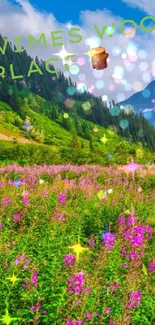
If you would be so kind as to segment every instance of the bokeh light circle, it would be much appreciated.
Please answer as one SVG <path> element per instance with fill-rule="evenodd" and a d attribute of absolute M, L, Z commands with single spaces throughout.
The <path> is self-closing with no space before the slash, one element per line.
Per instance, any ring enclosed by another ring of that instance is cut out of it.
<path fill-rule="evenodd" d="M 118 103 L 119 102 L 124 101 L 125 100 L 125 96 L 124 93 L 118 93 L 116 97 Z"/>
<path fill-rule="evenodd" d="M 150 120 L 152 119 L 153 115 L 153 114 L 152 110 L 147 109 L 149 110 L 145 109 L 142 113 L 145 119 Z"/>
<path fill-rule="evenodd" d="M 74 104 L 74 100 L 70 98 L 66 98 L 68 99 L 65 99 L 64 104 L 66 108 L 72 108 Z"/>
<path fill-rule="evenodd" d="M 151 91 L 148 89 L 144 89 L 142 93 L 142 96 L 145 98 L 149 98 L 151 94 Z"/>
<path fill-rule="evenodd" d="M 132 85 L 128 83 L 126 85 L 125 83 L 124 90 L 126 91 L 130 91 L 132 89 Z"/>
<path fill-rule="evenodd" d="M 126 70 L 130 72 L 132 72 L 135 68 L 134 64 L 130 63 L 127 67 L 126 65 Z"/>
<path fill-rule="evenodd" d="M 81 66 L 85 65 L 86 61 L 84 57 L 80 57 L 77 59 L 77 63 L 80 67 Z"/>
<path fill-rule="evenodd" d="M 112 48 L 112 54 L 115 56 L 119 56 L 120 55 L 122 51 L 120 47 L 116 46 Z"/>
<path fill-rule="evenodd" d="M 126 129 L 129 125 L 129 121 L 125 119 L 122 119 L 119 124 L 122 129 Z"/>
<path fill-rule="evenodd" d="M 136 54 L 132 55 L 129 55 L 128 57 L 131 62 L 136 62 L 138 58 L 138 55 Z"/>
<path fill-rule="evenodd" d="M 80 81 L 84 81 L 86 79 L 86 75 L 84 73 L 80 73 L 78 77 Z"/>
<path fill-rule="evenodd" d="M 110 114 L 113 116 L 118 116 L 119 115 L 121 111 L 119 107 L 120 106 L 115 105 L 113 106 L 109 109 Z"/>
<path fill-rule="evenodd" d="M 108 96 L 107 95 L 103 95 L 102 97 L 102 101 L 107 101 L 108 100 Z"/>
<path fill-rule="evenodd" d="M 131 105 L 129 104 L 124 106 L 124 110 L 125 114 L 129 115 L 134 112 L 134 107 Z"/>
<path fill-rule="evenodd" d="M 133 88 L 136 92 L 137 90 L 137 92 L 142 90 L 143 88 L 143 83 L 139 81 L 136 81 L 135 83 L 134 81 Z"/>
<path fill-rule="evenodd" d="M 151 80 L 152 79 L 150 73 L 144 73 L 142 76 L 142 80 L 147 83 L 149 83 Z"/>
<path fill-rule="evenodd" d="M 116 66 L 114 69 L 114 75 L 118 76 L 118 78 L 122 78 L 124 75 L 124 70 L 122 66 Z"/>
<path fill-rule="evenodd" d="M 128 58 L 127 57 L 127 54 L 125 53 L 123 53 L 121 57 L 124 59 Z"/>
<path fill-rule="evenodd" d="M 64 113 L 63 115 L 64 119 L 68 119 L 69 118 L 69 114 L 68 113 Z"/>
<path fill-rule="evenodd" d="M 112 36 L 114 34 L 115 30 L 112 26 L 108 26 L 106 29 L 106 31 L 107 35 Z"/>
<path fill-rule="evenodd" d="M 77 88 L 77 92 L 81 94 L 82 94 L 87 91 L 87 88 L 85 84 L 83 83 L 79 83 L 76 88 Z"/>
<path fill-rule="evenodd" d="M 129 43 L 126 49 L 126 53 L 130 56 L 134 56 L 137 52 L 137 45 L 135 43 L 131 42 L 132 43 Z"/>
<path fill-rule="evenodd" d="M 109 91 L 114 91 L 115 89 L 115 87 L 112 83 L 109 87 Z"/>
<path fill-rule="evenodd" d="M 145 59 L 147 56 L 148 55 L 146 51 L 144 50 L 139 50 L 138 53 L 139 58 L 141 59 Z"/>
<path fill-rule="evenodd" d="M 88 111 L 90 110 L 91 106 L 90 102 L 89 101 L 85 101 L 87 102 L 82 103 L 82 106 L 83 110 Z"/>
<path fill-rule="evenodd" d="M 70 85 L 67 89 L 67 94 L 70 96 L 74 95 L 76 92 L 76 91 L 75 87 L 71 86 Z"/>
<path fill-rule="evenodd" d="M 57 95 L 57 99 L 61 102 L 63 102 L 65 99 L 65 97 L 62 93 L 58 92 Z"/>
<path fill-rule="evenodd" d="M 104 76 L 104 71 L 102 70 L 93 70 L 93 74 L 95 78 L 102 78 L 103 74 Z"/>
<path fill-rule="evenodd" d="M 102 80 L 97 80 L 95 86 L 96 84 L 96 88 L 101 89 L 104 87 L 104 81 Z"/>
<path fill-rule="evenodd" d="M 91 47 L 89 48 L 94 48 L 99 46 L 101 41 L 99 37 L 93 36 L 85 40 L 85 44 L 89 46 Z"/>
<path fill-rule="evenodd" d="M 146 71 L 148 68 L 148 64 L 145 62 L 141 62 L 139 66 L 140 70 L 142 71 Z"/>
<path fill-rule="evenodd" d="M 72 65 L 70 68 L 70 73 L 73 75 L 77 75 L 79 73 L 80 69 L 77 65 Z"/>

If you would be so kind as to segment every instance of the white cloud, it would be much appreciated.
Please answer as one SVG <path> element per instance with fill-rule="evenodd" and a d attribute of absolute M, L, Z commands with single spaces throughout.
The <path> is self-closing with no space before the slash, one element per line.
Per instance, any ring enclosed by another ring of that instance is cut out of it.
<path fill-rule="evenodd" d="M 13 5 L 6 0 L 1 0 L 0 7 L 0 28 L 2 36 L 6 36 L 12 43 L 15 36 L 23 36 L 21 44 L 26 48 L 28 53 L 33 57 L 36 55 L 41 58 L 46 60 L 52 57 L 62 49 L 62 47 L 53 47 L 50 32 L 58 30 L 62 30 L 63 40 L 65 48 L 68 52 L 76 54 L 76 61 L 79 57 L 83 57 L 87 62 L 83 65 L 79 66 L 79 73 L 76 75 L 69 73 L 69 75 L 74 81 L 85 83 L 88 89 L 92 86 L 94 95 L 108 95 L 109 100 L 121 98 L 127 98 L 141 87 L 144 89 L 153 77 L 151 73 L 152 66 L 151 64 L 154 58 L 154 49 L 153 33 L 137 32 L 133 38 L 126 37 L 118 30 L 123 17 L 114 16 L 111 12 L 105 9 L 102 11 L 98 10 L 94 12 L 86 11 L 81 12 L 80 16 L 81 20 L 81 26 L 73 26 L 80 28 L 80 33 L 83 38 L 82 42 L 75 44 L 68 42 L 72 38 L 68 35 L 67 20 L 65 24 L 58 22 L 52 13 L 40 12 L 33 8 L 29 1 L 21 0 L 16 1 L 22 6 L 17 6 Z M 109 54 L 110 61 L 108 64 L 108 68 L 102 71 L 96 71 L 91 68 L 91 64 L 88 56 L 84 54 L 90 50 L 88 39 L 98 36 L 93 26 L 96 24 L 101 32 L 103 26 L 110 26 L 114 21 L 116 28 L 114 35 L 110 38 L 106 33 L 100 42 L 100 46 L 103 46 Z M 43 33 L 45 33 L 48 46 L 46 49 L 41 45 L 34 44 L 33 50 L 29 50 L 28 39 L 28 35 L 31 34 L 37 39 Z M 61 58 L 55 66 L 60 68 L 65 71 Z M 136 53 L 143 48 L 146 52 L 141 52 L 141 58 L 136 59 Z M 121 58 L 123 53 L 127 53 L 127 59 Z M 134 54 L 129 61 L 128 54 Z M 146 69 L 140 69 L 144 63 Z M 155 77 L 155 61 L 154 63 L 154 75 Z M 102 89 L 102 83 L 104 86 Z"/>
<path fill-rule="evenodd" d="M 154 0 L 137 0 L 139 1 L 135 0 L 121 0 L 124 2 L 130 5 L 130 6 L 138 8 L 143 11 L 151 15 L 155 15 L 155 9 Z"/>

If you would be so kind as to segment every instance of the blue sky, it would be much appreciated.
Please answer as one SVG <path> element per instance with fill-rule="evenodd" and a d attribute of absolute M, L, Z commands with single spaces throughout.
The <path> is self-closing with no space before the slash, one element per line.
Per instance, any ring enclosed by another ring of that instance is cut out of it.
<path fill-rule="evenodd" d="M 80 11 L 85 10 L 95 11 L 98 10 L 104 10 L 104 8 L 109 10 L 115 15 L 121 16 L 125 19 L 132 19 L 136 22 L 139 23 L 140 21 L 146 14 L 138 9 L 133 8 L 129 6 L 121 0 L 99 0 L 95 1 L 91 0 L 75 0 L 77 1 L 69 0 L 59 0 L 55 1 L 43 0 L 30 0 L 30 3 L 36 8 L 40 10 L 44 10 L 48 12 L 52 12 L 57 20 L 61 23 L 66 23 L 67 21 L 71 21 L 73 25 L 74 24 L 80 24 L 79 15 L 80 17 Z M 15 0 L 9 0 L 10 2 L 15 3 Z"/>

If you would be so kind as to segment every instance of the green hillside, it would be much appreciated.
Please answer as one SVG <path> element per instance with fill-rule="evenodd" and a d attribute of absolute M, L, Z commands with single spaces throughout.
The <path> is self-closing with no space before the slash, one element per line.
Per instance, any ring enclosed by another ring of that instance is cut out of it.
<path fill-rule="evenodd" d="M 43 73 L 41 76 L 38 72 L 33 72 L 29 78 L 27 75 L 27 71 L 33 59 L 27 54 L 25 50 L 21 53 L 16 53 L 11 44 L 9 44 L 4 55 L 0 52 L 0 66 L 5 67 L 5 75 L 0 75 L 0 156 L 1 164 L 11 163 L 16 161 L 20 164 L 69 163 L 76 164 L 99 164 L 103 165 L 116 164 L 124 164 L 133 157 L 139 163 L 154 162 L 155 142 L 155 129 L 141 116 L 137 116 L 130 110 L 122 110 L 119 106 L 114 103 L 110 103 L 110 107 L 99 97 L 94 96 L 85 90 L 79 90 L 76 84 L 69 78 L 65 78 L 62 72 L 50 74 L 45 70 L 44 62 L 36 57 L 35 63 Z M 9 70 L 10 64 L 13 64 L 16 75 L 23 75 L 23 79 L 12 79 Z M 0 46 L 4 45 L 4 39 L 0 35 Z M 51 64 L 50 69 L 56 71 Z"/>
<path fill-rule="evenodd" d="M 86 130 L 84 136 L 89 138 L 89 140 L 82 137 L 78 136 L 75 125 L 76 121 L 72 116 L 65 120 L 72 125 L 72 133 L 66 130 L 60 125 L 41 113 L 34 112 L 29 106 L 26 98 L 23 105 L 18 113 L 13 111 L 10 106 L 0 101 L 0 156 L 1 164 L 12 163 L 15 161 L 20 164 L 41 164 L 45 163 L 49 164 L 53 163 L 58 164 L 62 163 L 85 164 L 91 163 L 108 165 L 114 163 L 126 163 L 133 156 L 140 162 L 146 162 L 151 159 L 154 163 L 154 154 L 149 153 L 148 149 L 140 149 L 139 145 L 129 143 L 115 133 L 111 130 L 101 127 L 85 120 L 85 126 Z M 83 122 L 82 118 L 78 118 L 78 129 L 82 132 Z M 59 119 L 62 123 L 63 117 L 60 113 Z M 28 123 L 30 127 L 29 130 L 25 129 Z"/>

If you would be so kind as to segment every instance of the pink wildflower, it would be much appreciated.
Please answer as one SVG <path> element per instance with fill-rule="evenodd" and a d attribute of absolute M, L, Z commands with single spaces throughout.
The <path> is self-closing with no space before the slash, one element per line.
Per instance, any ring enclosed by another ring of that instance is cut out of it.
<path fill-rule="evenodd" d="M 12 220 L 13 221 L 19 221 L 20 223 L 20 213 L 14 213 L 14 215 L 12 216 L 14 216 Z"/>
<path fill-rule="evenodd" d="M 109 315 L 107 314 L 110 314 L 111 310 L 110 308 L 106 308 L 105 313 L 105 314 Z"/>
<path fill-rule="evenodd" d="M 23 196 L 22 201 L 24 205 L 29 205 L 29 203 L 30 203 L 28 198 L 27 197 L 24 197 Z"/>
<path fill-rule="evenodd" d="M 37 279 L 37 273 L 38 272 L 34 271 L 31 278 L 31 280 L 36 286 L 38 284 Z"/>
<path fill-rule="evenodd" d="M 76 261 L 76 259 L 71 253 L 70 255 L 66 255 L 64 258 L 64 263 L 63 264 L 65 265 L 74 266 Z"/>
<path fill-rule="evenodd" d="M 126 263 L 127 264 L 122 264 L 122 268 L 128 268 L 128 264 Z"/>
<path fill-rule="evenodd" d="M 7 205 L 8 203 L 8 206 L 11 202 L 11 199 L 9 197 L 5 197 L 2 201 L 2 203 L 1 201 L 2 205 Z"/>
<path fill-rule="evenodd" d="M 153 272 L 155 269 L 155 262 L 151 262 L 149 265 L 148 270 L 149 272 Z"/>
<path fill-rule="evenodd" d="M 86 312 L 85 316 L 89 319 L 93 318 L 92 317 L 92 314 L 90 312 Z"/>
<path fill-rule="evenodd" d="M 135 251 L 134 251 L 130 253 L 128 257 L 132 260 L 137 258 L 138 256 L 137 252 Z"/>
<path fill-rule="evenodd" d="M 141 292 L 139 291 L 132 291 L 130 294 L 130 296 L 127 307 L 130 308 L 138 307 L 140 303 L 141 297 Z"/>
<path fill-rule="evenodd" d="M 64 204 L 66 201 L 66 194 L 64 193 L 60 193 L 58 196 L 58 202 L 62 204 Z"/>
<path fill-rule="evenodd" d="M 88 242 L 90 247 L 94 248 L 95 242 L 94 238 L 92 237 L 94 236 L 91 236 Z"/>
<path fill-rule="evenodd" d="M 120 224 L 124 224 L 125 223 L 125 219 L 124 216 L 120 216 L 122 217 L 119 217 L 117 221 L 119 225 Z"/>

